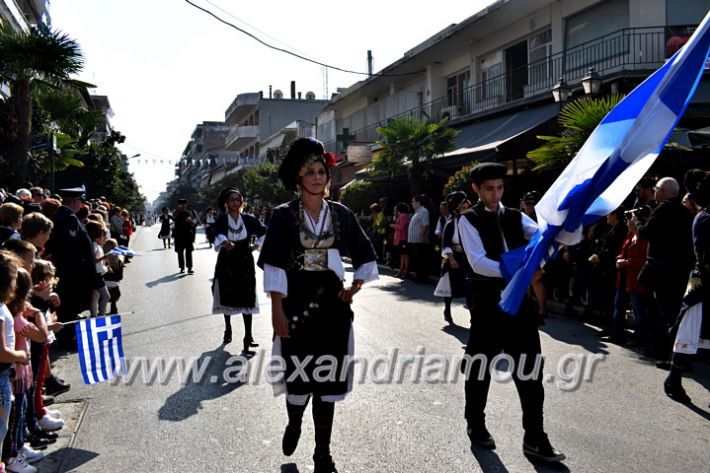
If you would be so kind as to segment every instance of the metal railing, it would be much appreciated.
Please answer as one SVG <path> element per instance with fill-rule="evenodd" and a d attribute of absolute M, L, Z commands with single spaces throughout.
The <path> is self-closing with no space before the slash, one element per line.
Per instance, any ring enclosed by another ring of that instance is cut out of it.
<path fill-rule="evenodd" d="M 446 116 L 451 120 L 481 114 L 498 108 L 512 102 L 548 94 L 562 76 L 570 86 L 578 85 L 591 66 L 602 76 L 633 70 L 646 71 L 660 67 L 669 55 L 666 50 L 666 28 L 662 27 L 625 28 L 589 41 L 525 66 L 472 85 L 462 91 L 456 96 L 446 96 L 384 119 L 353 132 L 358 142 L 374 142 L 380 139 L 376 129 L 387 125 L 389 119 L 409 115 L 418 119 L 424 117 L 438 120 Z"/>

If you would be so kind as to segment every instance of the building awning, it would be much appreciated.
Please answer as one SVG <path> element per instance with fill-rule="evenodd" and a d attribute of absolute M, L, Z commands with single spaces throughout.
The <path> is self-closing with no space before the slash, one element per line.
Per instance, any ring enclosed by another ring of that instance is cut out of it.
<path fill-rule="evenodd" d="M 487 151 L 495 151 L 497 147 L 555 117 L 559 114 L 560 106 L 556 103 L 521 111 L 508 115 L 465 126 L 459 129 L 460 133 L 454 140 L 454 150 L 444 154 L 443 158 L 463 155 Z"/>
<path fill-rule="evenodd" d="M 282 147 L 284 142 L 286 138 L 286 133 L 280 132 L 273 136 L 261 145 L 258 157 L 263 158 L 267 156 L 269 149 L 278 148 Z"/>

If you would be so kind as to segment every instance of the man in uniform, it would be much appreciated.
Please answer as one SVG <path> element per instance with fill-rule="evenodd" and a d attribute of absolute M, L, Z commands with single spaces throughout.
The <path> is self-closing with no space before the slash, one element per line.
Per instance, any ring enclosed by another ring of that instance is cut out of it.
<path fill-rule="evenodd" d="M 187 266 L 188 274 L 194 274 L 193 268 L 192 253 L 194 247 L 196 222 L 194 216 L 187 208 L 187 199 L 179 199 L 177 205 L 177 207 L 174 213 L 174 225 L 173 234 L 175 251 L 177 252 L 180 273 L 185 272 L 185 266 Z"/>
<path fill-rule="evenodd" d="M 507 167 L 497 163 L 482 163 L 471 170 L 472 187 L 479 197 L 479 202 L 459 218 L 459 231 L 465 253 L 473 273 L 468 295 L 471 325 L 466 351 L 467 361 L 463 366 L 467 375 L 465 384 L 467 432 L 473 446 L 495 449 L 495 441 L 486 427 L 484 414 L 491 379 L 490 370 L 491 360 L 504 351 L 514 362 L 513 377 L 522 406 L 524 431 L 523 452 L 532 457 L 552 462 L 563 461 L 566 456 L 551 446 L 543 426 L 544 389 L 542 383 L 542 360 L 537 318 L 533 304 L 527 295 L 518 313 L 514 315 L 503 313 L 498 306 L 505 283 L 500 268 L 501 254 L 525 245 L 538 229 L 535 221 L 516 209 L 505 207 L 501 204 Z"/>
<path fill-rule="evenodd" d="M 62 189 L 57 192 L 62 198 L 62 205 L 52 216 L 53 226 L 49 239 L 45 245 L 45 257 L 53 262 L 56 267 L 56 274 L 59 280 L 56 291 L 60 298 L 61 303 L 57 310 L 59 322 L 67 322 L 76 320 L 79 313 L 89 307 L 92 292 L 97 282 L 97 275 L 92 242 L 83 226 L 74 213 L 82 206 L 82 196 L 86 192 L 83 185 L 79 187 Z M 58 333 L 58 343 L 62 349 L 76 349 L 73 341 L 74 329 L 63 330 Z"/>

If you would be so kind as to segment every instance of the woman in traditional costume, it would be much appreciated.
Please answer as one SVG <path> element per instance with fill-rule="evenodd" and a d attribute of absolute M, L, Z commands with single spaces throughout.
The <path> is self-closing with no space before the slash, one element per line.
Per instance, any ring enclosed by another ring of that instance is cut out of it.
<path fill-rule="evenodd" d="M 330 453 L 330 444 L 335 402 L 343 400 L 352 387 L 352 364 L 346 361 L 352 357 L 354 344 L 351 302 L 364 283 L 378 278 L 375 251 L 351 210 L 341 204 L 326 199 L 335 157 L 325 152 L 322 143 L 312 138 L 299 138 L 292 144 L 280 167 L 278 175 L 287 189 L 299 192 L 299 198 L 274 209 L 258 263 L 264 270 L 264 290 L 270 293 L 272 302 L 272 319 L 275 335 L 273 351 L 275 359 L 283 361 L 282 382 L 275 385 L 275 394 L 285 392 L 288 421 L 281 446 L 285 455 L 291 455 L 296 449 L 301 431 L 301 421 L 309 399 L 313 398 L 312 410 L 315 430 L 314 473 L 337 472 Z M 352 285 L 344 288 L 345 273 L 341 256 L 350 256 L 354 270 Z"/>
<path fill-rule="evenodd" d="M 225 188 L 219 193 L 218 204 L 223 213 L 214 223 L 214 248 L 218 253 L 213 282 L 213 314 L 224 314 L 225 327 L 223 343 L 230 343 L 232 338 L 231 315 L 242 314 L 245 328 L 243 343 L 244 353 L 253 353 L 249 348 L 258 346 L 254 341 L 252 334 L 252 314 L 259 314 L 258 299 L 256 295 L 256 283 L 254 259 L 251 252 L 260 245 L 267 230 L 255 217 L 241 214 L 243 198 L 240 192 L 234 188 Z M 252 244 L 254 237 L 257 241 Z"/>

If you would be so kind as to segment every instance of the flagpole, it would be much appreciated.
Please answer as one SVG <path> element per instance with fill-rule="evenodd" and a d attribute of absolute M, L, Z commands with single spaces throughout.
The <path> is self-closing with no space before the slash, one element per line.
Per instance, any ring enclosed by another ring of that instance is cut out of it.
<path fill-rule="evenodd" d="M 65 322 L 59 322 L 64 326 L 75 324 L 88 319 L 93 318 L 97 319 L 100 318 L 106 318 L 116 316 L 120 316 L 133 314 L 136 312 L 134 311 L 127 311 L 129 312 L 124 312 L 102 316 L 97 317 L 81 318 L 78 319 L 73 321 Z"/>

